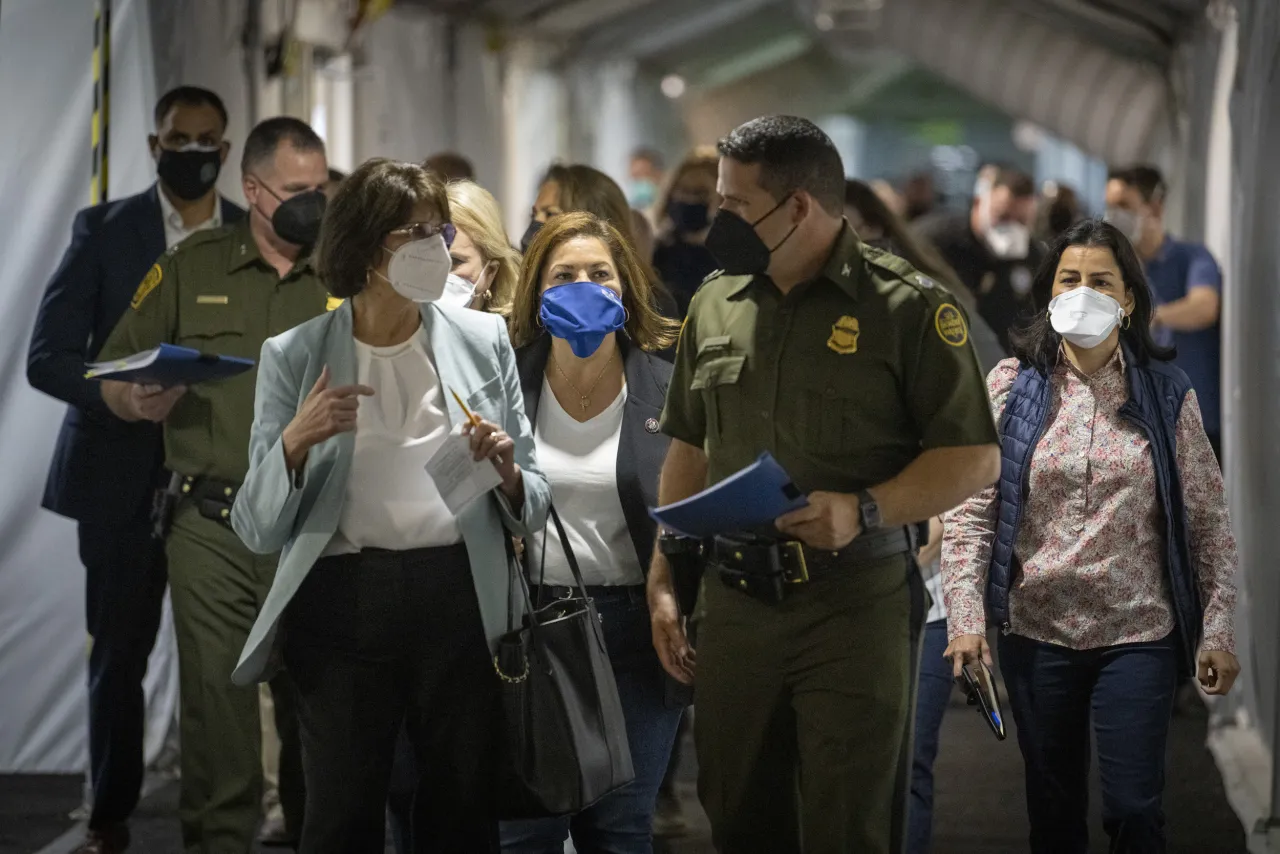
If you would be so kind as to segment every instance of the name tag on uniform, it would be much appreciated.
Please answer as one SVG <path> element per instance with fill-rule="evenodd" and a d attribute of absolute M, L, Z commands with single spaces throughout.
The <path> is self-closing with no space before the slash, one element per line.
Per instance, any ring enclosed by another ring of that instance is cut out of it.
<path fill-rule="evenodd" d="M 226 305 L 230 302 L 228 296 L 222 295 L 198 295 L 196 299 L 197 304 L 202 305 Z"/>

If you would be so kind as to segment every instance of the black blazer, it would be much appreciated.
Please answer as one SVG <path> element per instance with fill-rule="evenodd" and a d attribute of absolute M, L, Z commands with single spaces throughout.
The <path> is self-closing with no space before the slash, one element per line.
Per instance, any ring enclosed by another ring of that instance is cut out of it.
<path fill-rule="evenodd" d="M 43 500 L 43 507 L 82 522 L 121 523 L 145 514 L 164 461 L 161 425 L 149 423 L 128 424 L 113 415 L 102 400 L 98 382 L 84 379 L 84 362 L 93 361 L 126 309 L 148 270 L 166 250 L 165 228 L 156 184 L 141 194 L 81 210 L 75 217 L 71 242 L 46 289 L 34 326 L 26 372 L 31 386 L 69 404 L 55 448 Z M 222 198 L 221 207 L 224 225 L 243 219 L 244 210 Z"/>
<path fill-rule="evenodd" d="M 630 343 L 624 334 L 618 334 L 618 341 L 623 360 L 628 395 L 620 435 L 616 470 L 619 496 L 632 541 L 642 570 L 647 574 L 657 534 L 656 524 L 648 514 L 648 508 L 656 506 L 658 482 L 670 439 L 659 431 L 658 426 L 672 372 L 670 364 Z M 551 345 L 551 337 L 544 333 L 540 338 L 515 352 L 527 417 L 536 428 L 538 407 Z"/>

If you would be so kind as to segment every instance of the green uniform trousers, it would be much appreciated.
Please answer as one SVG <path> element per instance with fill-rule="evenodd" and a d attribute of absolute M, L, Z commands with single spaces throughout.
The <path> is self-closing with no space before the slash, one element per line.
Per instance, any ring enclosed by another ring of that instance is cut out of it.
<path fill-rule="evenodd" d="M 181 786 L 179 812 L 185 853 L 190 854 L 249 854 L 261 820 L 263 781 L 258 687 L 233 686 L 230 677 L 275 574 L 278 556 L 254 556 L 229 527 L 201 516 L 193 502 L 183 502 L 177 509 L 167 543 L 171 600 L 180 667 Z"/>
<path fill-rule="evenodd" d="M 727 854 L 890 854 L 898 838 L 905 792 L 900 763 L 911 718 L 913 663 L 913 619 L 920 619 L 923 594 L 914 566 L 902 555 L 793 587 L 784 603 L 772 606 L 725 587 L 711 568 L 705 586 L 706 613 L 699 626 L 695 740 L 700 771 L 699 796 L 711 822 L 716 849 Z"/>

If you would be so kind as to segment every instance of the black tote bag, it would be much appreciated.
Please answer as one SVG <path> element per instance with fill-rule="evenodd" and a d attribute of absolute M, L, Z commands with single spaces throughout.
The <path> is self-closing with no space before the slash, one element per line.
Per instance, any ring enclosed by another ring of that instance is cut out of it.
<path fill-rule="evenodd" d="M 505 819 L 525 819 L 574 814 L 634 780 L 634 771 L 623 714 L 599 616 L 592 600 L 587 596 L 581 573 L 555 508 L 549 512 L 575 581 L 575 595 L 535 609 L 524 571 L 507 536 L 509 570 L 512 587 L 509 591 L 508 631 L 500 638 L 494 664 L 501 681 L 502 724 L 498 787 L 499 815 Z M 514 626 L 513 596 L 518 583 L 526 605 L 526 615 L 520 628 Z"/>

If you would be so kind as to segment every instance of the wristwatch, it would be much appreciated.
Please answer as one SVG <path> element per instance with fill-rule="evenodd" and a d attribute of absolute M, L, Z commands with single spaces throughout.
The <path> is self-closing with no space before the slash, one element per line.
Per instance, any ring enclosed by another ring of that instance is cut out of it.
<path fill-rule="evenodd" d="M 857 497 L 859 504 L 859 510 L 862 532 L 866 533 L 877 530 L 882 526 L 882 519 L 879 506 L 875 498 L 868 491 L 864 490 L 857 493 Z"/>

